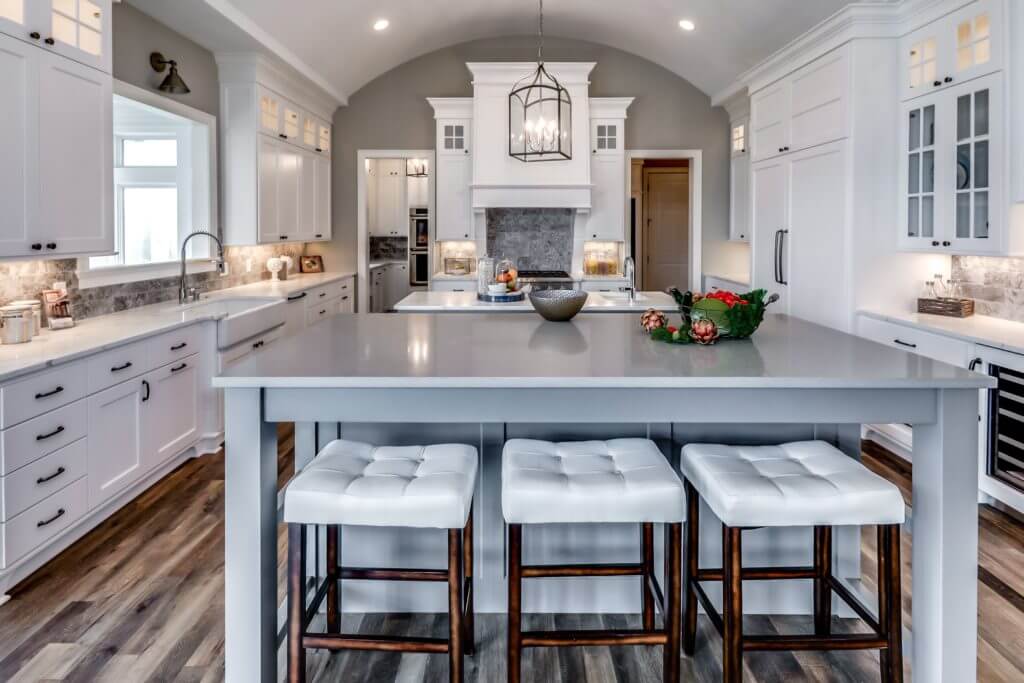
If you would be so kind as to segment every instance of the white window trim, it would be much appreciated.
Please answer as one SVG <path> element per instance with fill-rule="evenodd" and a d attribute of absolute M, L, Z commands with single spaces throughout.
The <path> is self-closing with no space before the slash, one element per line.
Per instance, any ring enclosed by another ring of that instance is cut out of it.
<path fill-rule="evenodd" d="M 140 87 L 115 79 L 112 84 L 114 93 L 194 121 L 207 127 L 209 146 L 209 192 L 210 202 L 209 231 L 219 235 L 217 131 L 217 117 Z M 176 261 L 138 265 L 124 265 L 101 268 L 89 268 L 89 258 L 100 254 L 78 258 L 79 289 L 84 289 L 177 276 L 180 272 L 180 263 Z M 187 270 L 189 274 L 215 271 L 215 265 L 209 258 L 191 259 L 187 262 Z"/>

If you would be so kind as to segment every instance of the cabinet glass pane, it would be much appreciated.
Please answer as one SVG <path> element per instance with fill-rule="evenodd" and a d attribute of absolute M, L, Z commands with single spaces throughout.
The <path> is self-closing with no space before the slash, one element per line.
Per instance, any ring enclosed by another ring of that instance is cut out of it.
<path fill-rule="evenodd" d="M 923 109 L 922 134 L 923 140 L 922 142 L 924 146 L 931 146 L 935 144 L 935 105 L 929 105 Z"/>
<path fill-rule="evenodd" d="M 989 184 L 989 143 L 986 141 L 980 141 L 975 143 L 974 148 L 974 182 L 973 186 L 976 188 L 988 188 Z"/>
<path fill-rule="evenodd" d="M 24 4 L 25 0 L 0 0 L 0 18 L 5 19 L 20 24 L 24 24 Z"/>
<path fill-rule="evenodd" d="M 444 149 L 450 150 L 454 148 L 454 140 L 450 137 L 446 137 L 444 140 Z"/>
<path fill-rule="evenodd" d="M 456 137 L 454 140 L 454 148 L 459 150 L 463 149 L 464 145 L 464 141 L 462 137 Z"/>
<path fill-rule="evenodd" d="M 62 13 L 70 17 L 76 17 L 75 0 L 51 0 L 52 9 L 56 12 Z"/>
<path fill-rule="evenodd" d="M 52 20 L 52 28 L 53 38 L 58 41 L 68 45 L 77 46 L 77 25 L 75 21 L 61 14 L 54 12 Z"/>
<path fill-rule="evenodd" d="M 916 194 L 920 192 L 920 154 L 916 153 L 909 154 L 908 194 Z"/>
<path fill-rule="evenodd" d="M 269 96 L 261 96 L 261 126 L 265 129 L 271 131 L 276 131 L 278 127 L 278 102 Z"/>
<path fill-rule="evenodd" d="M 956 189 L 961 190 L 969 189 L 971 185 L 971 177 L 972 173 L 971 166 L 971 148 L 969 144 L 957 146 Z"/>
<path fill-rule="evenodd" d="M 454 126 L 450 125 L 444 125 L 444 137 L 452 137 L 454 134 Z"/>
<path fill-rule="evenodd" d="M 934 234 L 934 198 L 931 196 L 921 197 L 921 237 L 932 237 Z"/>
<path fill-rule="evenodd" d="M 331 145 L 330 136 L 330 128 L 326 126 L 319 126 L 319 145 L 322 150 L 326 151 L 330 150 Z"/>
<path fill-rule="evenodd" d="M 934 192 L 934 151 L 927 151 L 922 154 L 921 185 L 921 191 L 925 193 L 930 193 Z"/>
<path fill-rule="evenodd" d="M 297 111 L 285 108 L 285 134 L 290 138 L 297 138 L 299 135 L 299 115 Z"/>
<path fill-rule="evenodd" d="M 89 0 L 79 0 L 79 13 L 78 17 L 81 24 L 96 31 L 102 31 L 102 15 L 100 7 Z"/>
<path fill-rule="evenodd" d="M 597 148 L 602 150 L 606 148 L 606 138 L 602 137 L 598 137 L 597 140 Z"/>
<path fill-rule="evenodd" d="M 956 197 L 956 237 L 960 239 L 965 239 L 970 238 L 971 234 L 970 227 L 970 193 L 958 193 Z"/>
<path fill-rule="evenodd" d="M 303 144 L 310 146 L 316 146 L 316 123 L 308 119 L 305 123 L 303 133 Z"/>
<path fill-rule="evenodd" d="M 989 90 L 983 90 L 974 93 L 974 135 L 979 136 L 988 135 L 989 131 Z"/>
<path fill-rule="evenodd" d="M 957 99 L 957 140 L 963 140 L 971 137 L 971 97 L 969 94 L 961 96 Z"/>
<path fill-rule="evenodd" d="M 978 192 L 974 194 L 974 236 L 977 238 L 988 238 L 989 216 L 988 192 Z"/>
<path fill-rule="evenodd" d="M 79 48 L 86 53 L 94 55 L 100 55 L 102 51 L 102 39 L 100 33 L 84 27 L 80 27 L 79 32 Z"/>
<path fill-rule="evenodd" d="M 919 233 L 920 218 L 919 213 L 919 201 L 917 197 L 910 197 L 908 201 L 908 235 L 911 237 L 917 237 Z"/>
<path fill-rule="evenodd" d="M 917 150 L 921 144 L 921 131 L 920 110 L 911 110 L 909 114 L 908 129 L 909 127 L 909 151 Z"/>

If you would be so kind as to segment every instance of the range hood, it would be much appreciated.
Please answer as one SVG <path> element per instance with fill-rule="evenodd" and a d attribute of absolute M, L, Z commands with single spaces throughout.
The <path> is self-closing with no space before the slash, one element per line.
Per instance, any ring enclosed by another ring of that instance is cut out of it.
<path fill-rule="evenodd" d="M 592 188 L 590 172 L 590 133 L 589 74 L 595 66 L 595 62 L 545 62 L 546 69 L 567 89 L 572 100 L 572 159 L 525 163 L 509 155 L 509 94 L 516 82 L 536 70 L 536 62 L 467 63 L 473 77 L 473 173 L 470 187 L 474 212 L 482 212 L 489 208 L 570 208 L 582 213 L 590 212 Z"/>

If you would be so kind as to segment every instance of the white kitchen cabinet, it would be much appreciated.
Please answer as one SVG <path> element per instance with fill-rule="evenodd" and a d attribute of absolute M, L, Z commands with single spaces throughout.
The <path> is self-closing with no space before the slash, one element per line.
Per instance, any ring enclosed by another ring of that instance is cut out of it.
<path fill-rule="evenodd" d="M 333 233 L 332 222 L 332 206 L 331 161 L 329 157 L 317 156 L 312 161 L 316 169 L 315 178 L 316 188 L 314 194 L 315 207 L 316 207 L 314 228 L 312 237 L 312 241 L 330 241 Z"/>
<path fill-rule="evenodd" d="M 381 159 L 376 161 L 375 170 L 371 178 L 375 184 L 373 220 L 369 227 L 370 235 L 378 237 L 408 237 L 409 223 L 408 205 L 406 196 L 407 188 L 405 169 L 405 161 L 401 159 Z"/>
<path fill-rule="evenodd" d="M 788 287 L 784 272 L 789 264 L 785 262 L 784 241 L 788 229 L 789 165 L 788 160 L 777 158 L 753 165 L 752 175 L 752 220 L 754 233 L 752 261 L 753 288 L 762 288 L 781 297 L 775 306 L 784 311 L 788 304 Z"/>
<path fill-rule="evenodd" d="M 0 5 L 0 32 L 39 47 L 44 50 L 78 62 L 107 73 L 111 73 L 111 0 L 1 0 Z"/>
<path fill-rule="evenodd" d="M 381 313 L 387 311 L 386 292 L 386 284 L 388 269 L 386 265 L 375 268 L 370 271 L 370 313 Z"/>
<path fill-rule="evenodd" d="M 732 122 L 730 138 L 731 151 L 730 170 L 730 216 L 729 237 L 731 241 L 749 242 L 751 233 L 750 218 L 750 210 L 751 198 L 750 194 L 751 174 L 750 154 L 747 149 L 748 119 Z"/>
<path fill-rule="evenodd" d="M 609 241 L 622 241 L 624 237 L 625 213 L 625 178 L 626 166 L 623 146 L 624 119 L 591 119 L 591 181 L 593 186 L 591 198 L 591 212 L 586 222 L 586 238 L 590 240 Z"/>
<path fill-rule="evenodd" d="M 436 118 L 436 148 L 437 152 L 435 178 L 436 205 L 435 231 L 437 241 L 461 241 L 475 239 L 471 193 L 472 175 L 472 159 L 470 133 L 473 119 L 463 118 Z M 435 117 L 440 105 L 432 102 L 435 106 Z"/>
<path fill-rule="evenodd" d="M 408 296 L 410 289 L 408 266 L 406 263 L 392 263 L 387 268 L 385 287 L 386 293 L 386 310 L 392 310 L 398 302 Z"/>
<path fill-rule="evenodd" d="M 935 92 L 1002 69 L 1006 62 L 1006 26 L 1002 0 L 977 0 L 964 7 L 906 35 L 900 42 L 901 63 L 900 68 L 901 95 L 904 100 Z"/>
<path fill-rule="evenodd" d="M 113 251 L 114 240 L 112 218 L 113 184 L 112 83 L 109 75 L 0 34 L 0 88 L 6 93 L 0 108 L 6 122 L 0 135 L 0 152 L 5 160 L 0 173 L 0 209 L 5 217 L 0 230 L 0 257 L 73 255 Z"/>
<path fill-rule="evenodd" d="M 1002 172 L 1006 159 L 1006 137 L 1003 119 L 1003 79 L 997 74 L 944 89 L 933 94 L 913 99 L 904 104 L 901 120 L 900 227 L 900 248 L 942 253 L 1006 255 L 1019 252 L 1024 246 L 1022 236 L 1010 231 L 1006 215 L 1009 203 L 1006 199 L 1006 174 Z"/>
<path fill-rule="evenodd" d="M 133 379 L 95 394 L 88 399 L 88 458 L 89 508 L 95 508 L 125 489 L 141 477 L 145 469 L 144 403 L 152 398 L 152 386 L 144 379 Z"/>
<path fill-rule="evenodd" d="M 850 60 L 848 45 L 832 51 L 799 69 L 792 74 L 754 93 L 751 98 L 751 138 L 752 160 L 756 162 L 776 156 L 805 149 L 847 137 L 849 133 Z"/>
<path fill-rule="evenodd" d="M 166 462 L 196 442 L 199 434 L 198 387 L 198 355 L 194 354 L 181 360 L 153 371 L 145 376 L 149 397 L 144 407 L 143 420 L 144 451 L 143 470 L 149 471 Z"/>
<path fill-rule="evenodd" d="M 306 327 L 306 303 L 309 297 L 308 292 L 298 292 L 287 297 L 286 316 L 284 335 L 288 336 L 296 334 Z"/>
<path fill-rule="evenodd" d="M 303 205 L 303 195 L 304 179 L 302 175 L 303 153 L 294 147 L 270 138 L 260 139 L 259 152 L 259 243 L 266 243 L 301 240 L 312 233 L 313 225 L 304 225 L 304 219 L 313 223 L 308 212 L 309 208 Z"/>

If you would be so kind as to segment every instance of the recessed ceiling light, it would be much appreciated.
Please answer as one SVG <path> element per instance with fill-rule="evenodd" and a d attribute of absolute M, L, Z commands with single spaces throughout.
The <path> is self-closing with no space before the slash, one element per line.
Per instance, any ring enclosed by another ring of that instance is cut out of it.
<path fill-rule="evenodd" d="M 687 31 L 695 31 L 695 23 L 691 20 L 687 19 L 679 20 L 679 26 L 682 30 Z"/>
<path fill-rule="evenodd" d="M 389 27 L 390 23 L 388 19 L 382 19 L 375 20 L 373 27 L 375 31 L 381 31 L 385 30 Z"/>

